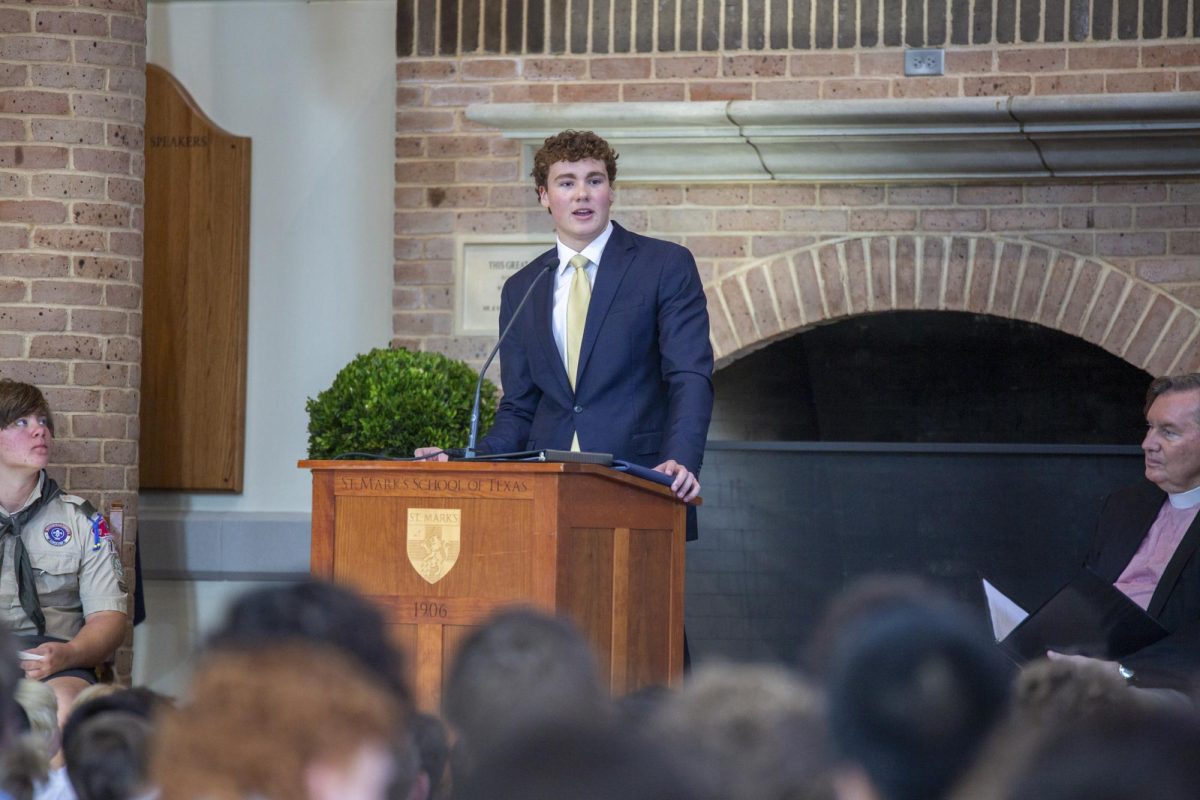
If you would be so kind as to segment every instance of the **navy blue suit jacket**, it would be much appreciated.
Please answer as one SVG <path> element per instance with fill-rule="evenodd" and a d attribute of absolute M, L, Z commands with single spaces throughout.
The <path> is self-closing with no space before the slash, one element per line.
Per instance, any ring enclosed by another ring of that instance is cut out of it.
<path fill-rule="evenodd" d="M 542 448 L 569 449 L 577 431 L 581 450 L 604 453 L 651 468 L 672 458 L 697 474 L 700 470 L 713 404 L 712 372 L 713 362 L 706 300 L 692 254 L 680 245 L 631 233 L 616 224 L 599 262 L 585 325 L 576 388 L 573 392 L 552 333 L 553 275 L 542 277 L 500 349 L 503 394 L 494 423 L 477 449 L 490 454 Z M 556 249 L 550 249 L 507 280 L 502 291 L 499 329 L 503 331 L 532 281 L 559 262 Z"/>
<path fill-rule="evenodd" d="M 1188 688 L 1200 677 L 1200 530 L 1200 515 L 1185 534 L 1161 577 L 1146 611 L 1170 632 L 1167 637 L 1121 660 L 1122 664 L 1133 670 L 1139 685 Z M 1143 482 L 1113 492 L 1105 501 L 1086 563 L 1091 569 L 1110 582 L 1115 582 L 1128 564 L 1146 536 L 1167 495 L 1152 483 Z"/>

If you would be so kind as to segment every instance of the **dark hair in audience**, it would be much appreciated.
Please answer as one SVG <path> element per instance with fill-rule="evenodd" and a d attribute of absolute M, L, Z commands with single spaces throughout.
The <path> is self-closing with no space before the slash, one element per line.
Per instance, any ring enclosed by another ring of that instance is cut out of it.
<path fill-rule="evenodd" d="M 1164 376 L 1154 379 L 1148 389 L 1143 413 L 1148 413 L 1151 406 L 1160 396 L 1171 393 L 1195 391 L 1200 391 L 1200 373 L 1188 373 L 1174 376 Z M 1196 422 L 1200 424 L 1200 412 L 1199 410 Z"/>
<path fill-rule="evenodd" d="M 836 756 L 861 768 L 884 800 L 933 800 L 943 796 L 966 767 L 1005 711 L 1012 671 L 994 644 L 963 615 L 947 609 L 904 607 L 870 614 L 850 631 L 835 655 L 828 686 L 830 733 Z"/>
<path fill-rule="evenodd" d="M 449 754 L 449 743 L 446 729 L 439 717 L 419 712 L 412 721 L 412 733 L 419 756 L 421 771 L 427 775 L 429 780 L 428 796 L 433 799 L 438 796 L 446 771 Z"/>
<path fill-rule="evenodd" d="M 103 714 L 117 712 L 131 715 L 151 723 L 155 721 L 158 714 L 172 705 L 171 698 L 144 687 L 138 687 L 107 694 L 75 705 L 63 725 L 62 738 L 64 753 L 82 725 L 95 717 Z"/>
<path fill-rule="evenodd" d="M 17 800 L 32 798 L 36 783 L 45 779 L 47 766 L 41 743 L 26 732 L 30 730 L 29 722 L 16 699 L 17 688 L 24 674 L 20 666 L 15 642 L 7 630 L 0 626 L 0 791 Z"/>
<path fill-rule="evenodd" d="M 1024 771 L 1015 781 L 1007 797 L 1017 800 L 1195 800 L 1200 794 L 1200 721 L 1194 711 L 1143 708 L 1114 710 L 1110 713 L 1078 720 L 1062 727 L 1040 744 Z"/>
<path fill-rule="evenodd" d="M 863 618 L 880 611 L 902 607 L 953 609 L 953 602 L 935 589 L 924 578 L 906 574 L 872 574 L 857 579 L 835 596 L 826 607 L 807 643 L 803 653 L 802 664 L 804 671 L 815 680 L 823 681 L 828 672 L 835 651 L 845 632 Z"/>
<path fill-rule="evenodd" d="M 425 797 L 431 800 L 437 797 L 445 774 L 449 753 L 449 743 L 445 727 L 438 717 L 421 712 L 415 712 L 409 719 L 409 734 L 403 738 L 396 755 L 396 772 L 387 796 L 396 800 L 407 800 L 424 774 L 426 782 Z"/>
<path fill-rule="evenodd" d="M 475 769 L 457 787 L 457 800 L 637 800 L 697 800 L 700 796 L 691 785 L 690 779 L 656 743 L 607 725 L 546 725 L 530 730 L 483 757 Z"/>
<path fill-rule="evenodd" d="M 208 647 L 214 649 L 258 649 L 265 645 L 292 642 L 314 642 L 332 646 L 350 657 L 389 689 L 407 712 L 412 708 L 412 698 L 404 678 L 403 659 L 399 650 L 391 643 L 383 616 L 377 607 L 352 590 L 321 580 L 307 579 L 286 586 L 261 588 L 244 594 L 230 608 L 222 625 L 208 638 Z"/>
<path fill-rule="evenodd" d="M 16 714 L 20 708 L 15 699 L 17 687 L 24 674 L 17 656 L 17 645 L 8 630 L 0 625 L 0 751 L 15 733 L 18 726 Z"/>
<path fill-rule="evenodd" d="M 608 695 L 600 685 L 595 661 L 586 641 L 568 621 L 529 609 L 514 609 L 500 612 L 464 640 L 453 662 L 444 688 L 443 707 L 446 720 L 458 733 L 455 759 L 474 758 L 480 751 L 510 737 L 520 727 L 555 720 L 594 721 L 606 717 L 609 711 Z"/>
<path fill-rule="evenodd" d="M 141 715 L 125 711 L 105 711 L 91 716 L 76 727 L 69 744 L 64 747 L 64 756 L 70 781 L 78 800 L 128 800 L 146 787 L 148 770 L 148 756 L 152 727 L 149 721 Z"/>

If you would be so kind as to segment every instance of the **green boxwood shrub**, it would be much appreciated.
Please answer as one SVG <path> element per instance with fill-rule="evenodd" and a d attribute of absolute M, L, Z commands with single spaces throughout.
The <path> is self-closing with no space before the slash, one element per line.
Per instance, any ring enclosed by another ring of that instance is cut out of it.
<path fill-rule="evenodd" d="M 356 357 L 339 372 L 330 387 L 305 403 L 309 418 L 309 459 L 328 459 L 343 453 L 366 453 L 407 457 L 419 446 L 462 447 L 466 445 L 477 373 L 464 363 L 433 352 L 414 352 L 404 349 L 378 348 Z M 479 436 L 487 431 L 495 416 L 497 389 L 489 380 L 483 383 Z"/>

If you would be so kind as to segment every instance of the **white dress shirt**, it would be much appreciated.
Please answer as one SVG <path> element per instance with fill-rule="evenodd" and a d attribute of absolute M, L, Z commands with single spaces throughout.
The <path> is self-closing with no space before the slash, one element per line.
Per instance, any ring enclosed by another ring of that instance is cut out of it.
<path fill-rule="evenodd" d="M 566 350 L 565 341 L 566 335 L 567 301 L 574 271 L 568 261 L 578 253 L 557 240 L 557 249 L 559 265 L 555 275 L 552 320 L 553 337 L 561 359 L 566 368 Z M 585 269 L 590 285 L 594 287 L 598 266 L 605 247 L 613 232 L 613 225 L 610 221 L 603 232 L 580 252 L 591 262 Z"/>

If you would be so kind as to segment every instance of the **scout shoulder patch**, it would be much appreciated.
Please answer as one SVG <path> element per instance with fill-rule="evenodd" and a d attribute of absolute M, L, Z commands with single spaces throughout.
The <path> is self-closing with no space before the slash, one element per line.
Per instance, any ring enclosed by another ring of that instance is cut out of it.
<path fill-rule="evenodd" d="M 92 534 L 92 541 L 91 546 L 93 551 L 97 551 L 107 544 L 111 545 L 111 530 L 103 515 L 89 502 L 82 499 L 79 505 L 81 510 L 87 517 L 91 526 Z"/>

